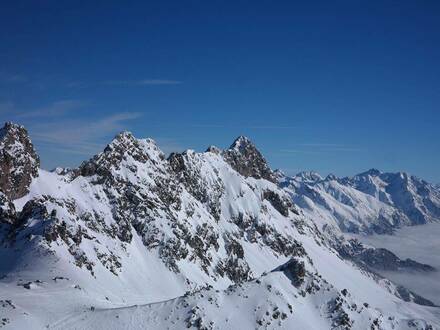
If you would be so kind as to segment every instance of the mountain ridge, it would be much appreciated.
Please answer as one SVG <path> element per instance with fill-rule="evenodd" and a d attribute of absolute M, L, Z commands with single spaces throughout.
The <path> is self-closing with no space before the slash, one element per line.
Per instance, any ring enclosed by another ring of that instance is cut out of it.
<path fill-rule="evenodd" d="M 6 298 L 0 305 L 0 311 L 6 315 L 4 324 L 13 328 L 110 328 L 114 322 L 122 326 L 161 329 L 164 325 L 177 329 L 187 326 L 200 329 L 228 328 L 231 308 L 238 312 L 232 320 L 238 325 L 260 328 L 307 326 L 317 328 L 342 329 L 353 328 L 390 329 L 412 329 L 440 324 L 436 317 L 437 307 L 427 306 L 414 295 L 341 254 L 340 250 L 347 242 L 337 230 L 322 230 L 293 203 L 290 195 L 273 181 L 276 176 L 255 146 L 241 138 L 238 148 L 219 150 L 212 148 L 202 154 L 191 151 L 171 154 L 167 159 L 152 139 L 137 139 L 127 132 L 115 137 L 103 151 L 72 170 L 49 172 L 39 169 L 23 196 L 12 200 L 6 195 L 2 195 L 1 208 L 12 220 L 0 214 L 0 273 L 0 287 Z M 157 307 L 133 308 L 128 306 L 152 304 Z"/>
<path fill-rule="evenodd" d="M 440 190 L 436 187 L 423 180 L 404 172 L 390 173 L 383 173 L 376 169 L 371 169 L 351 177 L 343 177 L 329 176 L 322 178 L 318 173 L 304 172 L 292 177 L 282 176 L 278 178 L 280 185 L 289 192 L 296 203 L 303 206 L 303 210 L 311 214 L 318 209 L 320 216 L 327 219 L 326 223 L 338 226 L 342 231 L 358 233 L 391 233 L 396 228 L 406 225 L 414 225 L 440 221 Z"/>

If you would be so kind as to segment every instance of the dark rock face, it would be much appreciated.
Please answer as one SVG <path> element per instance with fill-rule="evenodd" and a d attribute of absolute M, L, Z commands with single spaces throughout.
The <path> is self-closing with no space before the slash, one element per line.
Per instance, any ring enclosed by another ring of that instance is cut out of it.
<path fill-rule="evenodd" d="M 244 251 L 242 246 L 240 242 L 229 236 L 225 237 L 225 246 L 228 256 L 226 260 L 222 261 L 218 264 L 216 269 L 220 274 L 224 274 L 230 278 L 234 283 L 240 283 L 248 280 L 252 278 L 252 273 L 244 257 Z"/>
<path fill-rule="evenodd" d="M 401 299 L 408 302 L 412 301 L 413 302 L 420 305 L 429 306 L 434 307 L 435 305 L 433 302 L 409 290 L 403 286 L 399 285 L 398 287 L 397 285 L 397 291 Z"/>
<path fill-rule="evenodd" d="M 284 272 L 285 274 L 290 280 L 295 287 L 299 287 L 302 283 L 303 284 L 306 273 L 306 271 L 305 266 L 303 261 L 299 261 L 295 258 L 291 258 L 288 262 L 281 266 L 278 270 Z"/>
<path fill-rule="evenodd" d="M 367 248 L 362 243 L 355 239 L 352 239 L 347 241 L 345 245 L 336 246 L 336 249 L 343 258 L 352 260 L 356 263 L 371 269 L 375 270 L 396 271 L 402 269 L 421 271 L 435 271 L 436 269 L 429 265 L 420 263 L 411 259 L 402 260 L 389 250 L 382 248 Z"/>
<path fill-rule="evenodd" d="M 299 213 L 295 208 L 293 204 L 289 199 L 280 197 L 280 195 L 272 191 L 269 191 L 269 190 L 264 192 L 263 198 L 269 201 L 274 208 L 281 214 L 286 217 L 289 216 L 289 209 L 293 212 L 298 215 Z"/>
<path fill-rule="evenodd" d="M 420 263 L 415 261 L 411 259 L 402 260 L 398 258 L 395 254 L 390 251 L 386 249 L 380 248 L 371 248 L 363 251 L 359 256 L 360 260 L 362 260 L 368 266 L 376 269 L 396 271 L 402 268 L 424 271 L 433 271 L 436 269 L 429 265 Z"/>
<path fill-rule="evenodd" d="M 260 180 L 262 178 L 275 183 L 276 182 L 276 178 L 273 172 L 269 167 L 265 159 L 252 142 L 247 138 L 243 136 L 239 136 L 234 142 L 229 149 L 224 151 L 223 154 L 224 159 L 239 173 L 246 177 L 253 177 Z"/>
<path fill-rule="evenodd" d="M 25 128 L 21 126 L 10 123 L 6 123 L 0 131 L 0 189 L 9 199 L 13 200 L 24 196 L 28 191 L 32 179 L 38 176 L 38 170 L 40 163 L 39 158 L 35 151 L 31 141 Z"/>
<path fill-rule="evenodd" d="M 0 223 L 5 223 L 12 224 L 15 222 L 16 216 L 14 204 L 3 194 L 0 191 Z"/>

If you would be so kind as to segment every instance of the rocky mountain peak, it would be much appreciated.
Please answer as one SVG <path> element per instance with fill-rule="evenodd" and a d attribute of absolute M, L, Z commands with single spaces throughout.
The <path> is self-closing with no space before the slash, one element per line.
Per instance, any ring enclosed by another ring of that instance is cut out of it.
<path fill-rule="evenodd" d="M 213 145 L 209 146 L 206 150 L 206 152 L 210 152 L 216 154 L 221 154 L 222 150 L 216 146 Z"/>
<path fill-rule="evenodd" d="M 8 135 L 13 136 L 17 136 L 21 134 L 28 135 L 27 132 L 23 126 L 10 122 L 6 122 L 3 127 L 3 128 L 0 129 L 0 138 L 2 139 Z"/>
<path fill-rule="evenodd" d="M 327 175 L 325 179 L 327 181 L 333 181 L 338 179 L 339 178 L 335 175 L 331 173 Z"/>
<path fill-rule="evenodd" d="M 286 174 L 280 169 L 275 169 L 273 172 L 275 179 L 276 177 L 277 182 L 281 182 L 282 181 L 286 178 Z"/>
<path fill-rule="evenodd" d="M 112 168 L 116 169 L 120 168 L 122 161 L 126 161 L 130 159 L 143 163 L 145 163 L 152 158 L 157 158 L 164 159 L 165 157 L 162 152 L 157 146 L 154 140 L 150 139 L 136 139 L 131 132 L 124 131 L 115 136 L 115 138 L 105 147 L 104 151 L 96 155 L 91 159 L 80 166 L 80 173 L 84 176 L 90 176 L 96 174 L 107 176 L 109 175 Z"/>
<path fill-rule="evenodd" d="M 359 176 L 365 176 L 367 175 L 375 177 L 375 176 L 379 176 L 383 173 L 380 170 L 373 168 L 370 169 L 360 174 Z"/>
<path fill-rule="evenodd" d="M 239 173 L 246 177 L 253 177 L 258 179 L 262 178 L 275 183 L 276 182 L 276 178 L 273 172 L 269 167 L 264 157 L 252 142 L 246 136 L 239 136 L 228 149 L 223 152 L 223 155 L 226 161 Z"/>
<path fill-rule="evenodd" d="M 137 140 L 130 131 L 123 131 L 116 135 L 112 141 L 108 144 L 104 151 L 108 151 L 116 149 L 128 149 L 135 144 Z"/>
<path fill-rule="evenodd" d="M 238 150 L 236 151 L 245 152 L 246 150 L 247 149 L 252 148 L 256 149 L 255 145 L 254 145 L 250 139 L 244 136 L 240 136 L 236 138 L 232 144 L 229 149 Z"/>
<path fill-rule="evenodd" d="M 294 177 L 299 179 L 303 182 L 308 183 L 314 183 L 323 180 L 322 176 L 318 173 L 313 171 L 304 171 L 299 173 Z"/>
<path fill-rule="evenodd" d="M 33 145 L 29 137 L 26 129 L 22 126 L 9 122 L 0 130 L 0 190 L 9 198 L 13 200 L 24 196 L 27 192 L 32 179 L 38 176 L 38 169 L 40 164 L 40 160 L 34 149 Z"/>

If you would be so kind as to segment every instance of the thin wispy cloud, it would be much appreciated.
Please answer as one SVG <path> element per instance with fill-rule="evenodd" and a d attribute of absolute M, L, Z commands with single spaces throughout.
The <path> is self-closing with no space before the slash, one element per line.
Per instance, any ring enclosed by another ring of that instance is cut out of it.
<path fill-rule="evenodd" d="M 37 142 L 52 146 L 56 150 L 75 154 L 90 155 L 101 150 L 109 136 L 123 130 L 126 126 L 125 122 L 139 118 L 142 114 L 135 112 L 124 112 L 110 115 L 96 120 L 89 120 L 85 119 L 77 120 L 62 120 L 50 123 L 33 125 L 30 130 L 33 138 Z"/>
<path fill-rule="evenodd" d="M 252 125 L 248 126 L 244 126 L 245 128 L 256 129 L 293 129 L 297 127 L 295 126 L 277 125 Z M 241 127 L 243 127 L 242 125 Z"/>
<path fill-rule="evenodd" d="M 167 155 L 173 152 L 182 152 L 186 150 L 186 148 L 181 145 L 180 141 L 174 138 L 160 137 L 154 139 L 161 150 Z"/>
<path fill-rule="evenodd" d="M 2 73 L 1 75 L 0 73 L 0 82 L 5 83 L 10 83 L 15 84 L 20 83 L 24 83 L 29 81 L 29 79 L 27 76 L 20 74 L 6 74 Z"/>
<path fill-rule="evenodd" d="M 351 152 L 356 152 L 363 151 L 363 149 L 362 148 L 350 147 L 335 147 L 328 150 L 330 151 L 334 151 Z"/>
<path fill-rule="evenodd" d="M 5 115 L 12 113 L 14 110 L 15 109 L 14 104 L 13 102 L 1 102 L 0 105 L 0 114 Z"/>
<path fill-rule="evenodd" d="M 85 102 L 77 100 L 60 100 L 62 101 L 57 101 L 50 104 L 44 107 L 33 110 L 21 112 L 17 114 L 17 118 L 21 119 L 22 118 L 49 117 L 58 116 L 62 116 L 74 110 L 84 107 L 86 104 Z"/>
<path fill-rule="evenodd" d="M 96 118 L 91 118 L 84 115 L 84 111 L 78 112 L 80 110 L 91 107 L 88 103 L 81 100 L 74 100 L 58 100 L 41 107 L 24 110 L 13 102 L 0 102 L 0 115 L 17 122 L 25 125 L 29 131 L 32 139 L 37 147 L 49 151 L 52 155 L 61 154 L 79 155 L 89 157 L 103 150 L 104 146 L 112 139 L 115 134 L 126 129 L 131 121 L 135 120 L 141 117 L 143 113 L 130 111 L 113 113 Z M 175 151 L 179 151 L 184 150 L 177 141 L 171 138 L 158 138 L 157 141 L 161 148 L 166 154 Z M 92 115 L 96 111 L 90 111 Z"/>
<path fill-rule="evenodd" d="M 229 124 L 203 124 L 205 123 L 199 124 L 184 124 L 180 123 L 172 124 L 165 124 L 161 123 L 152 126 L 159 127 L 176 127 L 183 128 L 181 127 L 194 128 L 208 128 L 231 129 L 292 129 L 296 128 L 295 126 L 279 125 L 251 125 Z"/>
<path fill-rule="evenodd" d="M 86 83 L 79 81 L 71 81 L 66 84 L 66 87 L 71 88 L 84 88 L 88 86 Z"/>
<path fill-rule="evenodd" d="M 298 143 L 297 146 L 314 147 L 342 147 L 345 145 L 334 143 Z"/>
<path fill-rule="evenodd" d="M 164 79 L 141 79 L 139 80 L 109 80 L 97 82 L 91 82 L 75 81 L 69 82 L 66 86 L 69 88 L 85 88 L 93 86 L 114 86 L 127 87 L 134 86 L 132 87 L 149 86 L 157 86 L 176 85 L 183 84 L 183 81 L 178 80 Z"/>
<path fill-rule="evenodd" d="M 358 152 L 363 150 L 357 147 L 335 143 L 299 143 L 293 145 L 293 148 L 287 148 L 279 150 L 281 153 L 290 154 L 302 154 L 317 155 L 338 152 Z"/>
<path fill-rule="evenodd" d="M 303 150 L 295 149 L 281 149 L 280 151 L 281 153 L 294 154 L 322 154 L 322 151 Z"/>
<path fill-rule="evenodd" d="M 137 86 L 156 85 L 176 85 L 181 84 L 184 82 L 178 80 L 156 79 L 143 79 L 141 80 L 112 80 L 103 82 L 103 84 L 107 85 L 118 86 Z"/>

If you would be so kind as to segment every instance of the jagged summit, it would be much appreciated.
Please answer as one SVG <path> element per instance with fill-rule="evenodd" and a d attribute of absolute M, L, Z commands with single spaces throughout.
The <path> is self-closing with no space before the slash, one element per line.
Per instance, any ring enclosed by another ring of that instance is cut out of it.
<path fill-rule="evenodd" d="M 209 152 L 217 154 L 221 154 L 222 150 L 216 146 L 214 145 L 209 146 L 206 150 L 206 152 Z"/>
<path fill-rule="evenodd" d="M 125 140 L 130 140 L 135 139 L 135 138 L 132 132 L 128 131 L 122 131 L 116 135 L 113 140 L 113 141 L 118 140 L 120 141 Z"/>
<path fill-rule="evenodd" d="M 137 140 L 132 133 L 127 131 L 123 131 L 116 135 L 111 142 L 107 145 L 103 151 L 103 153 L 108 153 L 112 151 L 116 150 L 119 152 L 124 152 L 129 149 L 133 147 L 134 143 L 135 145 Z"/>
<path fill-rule="evenodd" d="M 12 135 L 16 136 L 21 134 L 24 135 L 28 136 L 28 133 L 24 126 L 16 124 L 12 122 L 5 122 L 4 126 L 0 129 L 0 139 L 2 139 L 7 135 Z"/>
<path fill-rule="evenodd" d="M 33 178 L 38 176 L 38 169 L 40 164 L 40 160 L 34 149 L 33 145 L 29 137 L 26 129 L 22 126 L 9 122 L 8 121 L 0 131 L 0 189 L 5 195 L 11 199 L 16 199 L 21 197 L 27 193 L 30 184 Z"/>
<path fill-rule="evenodd" d="M 317 182 L 324 179 L 323 178 L 319 173 L 318 173 L 314 171 L 303 171 L 295 175 L 295 178 L 299 178 L 303 181 L 312 183 Z"/>
<path fill-rule="evenodd" d="M 165 159 L 165 156 L 159 148 L 154 140 L 149 138 L 145 139 L 137 139 L 131 132 L 123 131 L 115 136 L 115 138 L 105 147 L 103 151 L 82 164 L 79 169 L 82 176 L 90 176 L 96 174 L 100 174 L 105 176 L 109 176 L 111 168 L 115 170 L 119 169 L 122 161 L 130 163 L 130 159 L 143 163 L 146 163 L 150 160 L 161 159 L 161 160 Z"/>
<path fill-rule="evenodd" d="M 244 136 L 239 136 L 233 143 L 228 150 L 223 151 L 223 155 L 226 161 L 238 172 L 246 177 L 253 177 L 258 179 L 262 178 L 275 183 L 277 181 L 273 172 L 269 167 L 266 160 L 250 139 Z"/>
<path fill-rule="evenodd" d="M 373 176 L 379 176 L 383 173 L 381 171 L 375 168 L 372 168 L 368 170 L 357 175 L 360 176 L 364 176 L 368 175 Z"/>
<path fill-rule="evenodd" d="M 338 179 L 339 178 L 335 175 L 331 173 L 327 175 L 325 179 L 327 181 L 333 181 Z"/>
<path fill-rule="evenodd" d="M 241 135 L 240 136 L 236 138 L 229 148 L 230 149 L 237 150 L 241 152 L 245 151 L 247 147 L 248 148 L 255 148 L 255 146 L 250 139 L 245 136 Z"/>
<path fill-rule="evenodd" d="M 277 179 L 275 174 L 268 165 L 266 160 L 250 139 L 244 136 L 238 136 L 228 149 L 224 150 L 212 145 L 207 148 L 206 151 L 212 153 L 223 156 L 224 160 L 234 169 L 243 176 L 248 177 L 252 177 L 258 179 L 265 179 L 274 183 L 276 183 Z M 175 167 L 177 158 L 180 153 L 172 153 L 169 158 L 169 160 L 173 160 Z"/>
<path fill-rule="evenodd" d="M 142 148 L 146 146 L 149 146 L 158 148 L 156 143 L 154 139 L 150 138 L 139 139 L 134 136 L 132 132 L 128 131 L 122 131 L 115 136 L 112 141 L 108 144 L 104 150 L 105 153 L 109 151 L 118 149 L 120 151 L 129 151 L 134 148 Z"/>
<path fill-rule="evenodd" d="M 279 179 L 280 185 L 290 190 L 295 203 L 302 206 L 304 210 L 313 216 L 325 219 L 327 223 L 333 223 L 338 226 L 344 231 L 355 232 L 363 232 L 390 233 L 396 228 L 406 225 L 421 224 L 440 221 L 440 193 L 439 189 L 423 180 L 404 172 L 390 173 L 384 173 L 374 168 L 354 176 L 340 178 L 330 174 L 323 180 L 316 180 L 310 179 L 304 174 L 299 174 L 291 178 L 287 177 Z M 315 210 L 320 210 L 319 214 Z"/>
<path fill-rule="evenodd" d="M 24 127 L 19 125 L 11 122 L 5 122 L 4 126 L 0 129 L 0 138 L 2 138 L 9 132 L 20 130 L 20 129 Z"/>

